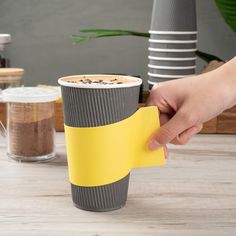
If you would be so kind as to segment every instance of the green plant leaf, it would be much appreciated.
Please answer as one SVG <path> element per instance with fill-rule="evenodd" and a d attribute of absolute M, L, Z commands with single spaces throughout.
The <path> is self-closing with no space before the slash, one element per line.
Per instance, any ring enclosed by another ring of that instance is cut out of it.
<path fill-rule="evenodd" d="M 80 44 L 82 42 L 88 41 L 94 39 L 104 37 L 126 36 L 135 36 L 149 38 L 150 36 L 150 34 L 145 32 L 141 32 L 125 30 L 115 29 L 83 29 L 79 31 L 86 34 L 80 35 L 72 35 L 73 42 L 76 44 Z M 218 57 L 211 54 L 206 53 L 198 50 L 197 52 L 196 50 L 196 55 L 200 58 L 208 63 L 213 60 L 224 61 Z"/>
<path fill-rule="evenodd" d="M 82 33 L 86 33 L 82 35 L 72 35 L 73 42 L 76 44 L 78 44 L 82 42 L 88 41 L 92 39 L 104 37 L 123 36 L 136 36 L 145 37 L 149 37 L 150 35 L 151 34 L 147 33 L 132 31 L 124 30 L 114 29 L 83 29 L 79 31 Z"/>
<path fill-rule="evenodd" d="M 219 61 L 223 61 L 223 62 L 225 61 L 220 58 L 214 55 L 207 53 L 197 50 L 196 53 L 197 56 L 208 63 L 211 61 L 215 60 Z"/>
<path fill-rule="evenodd" d="M 231 28 L 235 33 L 236 31 L 236 0 L 215 0 L 215 2 L 221 14 L 225 20 L 226 22 Z"/>

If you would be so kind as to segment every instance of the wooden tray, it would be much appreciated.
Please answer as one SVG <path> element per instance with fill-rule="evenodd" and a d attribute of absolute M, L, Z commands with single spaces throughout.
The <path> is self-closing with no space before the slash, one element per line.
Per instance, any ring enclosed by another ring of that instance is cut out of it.
<path fill-rule="evenodd" d="M 201 132 L 201 133 L 205 133 L 210 134 L 210 133 L 215 134 L 215 133 L 222 134 L 236 134 L 236 106 L 234 106 L 234 107 L 224 112 L 217 117 L 205 123 Z M 64 123 L 62 105 L 60 102 L 56 102 L 55 105 L 55 126 L 57 131 L 64 131 Z M 0 119 L 3 123 L 5 126 L 6 122 L 6 104 L 2 103 L 0 103 Z M 148 97 L 148 92 L 144 92 L 143 97 L 143 101 L 146 101 L 147 95 Z M 144 103 L 140 103 L 140 106 L 144 106 Z"/>

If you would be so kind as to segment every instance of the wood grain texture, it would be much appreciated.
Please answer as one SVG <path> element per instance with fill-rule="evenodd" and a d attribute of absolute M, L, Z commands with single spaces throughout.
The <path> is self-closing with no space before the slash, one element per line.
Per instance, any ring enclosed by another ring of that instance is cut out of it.
<path fill-rule="evenodd" d="M 231 134 L 236 133 L 236 106 L 232 108 L 228 110 L 227 110 L 218 116 L 217 121 L 217 133 L 227 133 Z"/>
<path fill-rule="evenodd" d="M 200 133 L 210 134 L 214 134 L 217 133 L 217 124 L 218 118 L 214 118 L 212 119 L 207 122 L 203 124 L 203 127 Z"/>
<path fill-rule="evenodd" d="M 205 123 L 204 123 L 202 131 L 199 133 L 210 134 L 216 133 L 223 134 L 236 134 L 236 106 L 235 106 L 230 109 L 227 110 L 221 114 L 217 117 Z M 64 120 L 63 115 L 62 104 L 60 103 L 55 103 L 55 127 L 57 131 L 64 131 Z M 0 119 L 3 123 L 5 126 L 6 116 L 6 105 L 2 103 L 0 103 Z M 146 91 L 143 96 L 144 102 L 147 98 L 148 94 Z M 139 103 L 140 107 L 145 105 L 145 103 Z"/>
<path fill-rule="evenodd" d="M 170 145 L 170 155 L 166 167 L 138 169 L 132 171 L 127 204 L 124 208 L 112 212 L 100 213 L 86 212 L 73 207 L 71 200 L 70 187 L 68 180 L 65 145 L 63 133 L 57 133 L 57 158 L 52 162 L 37 164 L 26 164 L 9 161 L 6 156 L 5 144 L 0 143 L 0 235 L 7 236 L 52 236 L 141 236 L 154 236 L 158 235 L 169 236 L 236 236 L 236 135 L 196 135 L 187 146 L 176 146 Z"/>
<path fill-rule="evenodd" d="M 203 128 L 200 133 L 205 134 L 213 134 L 217 133 L 222 134 L 236 134 L 236 106 L 234 106 L 234 107 L 222 113 L 222 114 L 215 118 L 203 124 Z M 64 131 L 63 118 L 63 114 L 62 107 L 60 103 L 56 103 L 56 130 L 59 131 Z M 145 102 L 147 98 L 149 94 L 146 90 L 143 96 L 143 100 L 144 102 L 139 104 L 141 106 L 139 107 L 145 106 Z"/>

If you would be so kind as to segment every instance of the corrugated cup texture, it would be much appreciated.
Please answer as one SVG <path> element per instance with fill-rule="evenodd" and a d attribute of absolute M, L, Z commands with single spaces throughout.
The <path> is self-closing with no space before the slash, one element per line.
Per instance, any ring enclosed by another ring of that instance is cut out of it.
<path fill-rule="evenodd" d="M 149 76 L 148 82 L 149 88 L 150 91 L 154 85 L 154 84 L 158 83 L 165 82 L 172 80 L 180 79 L 183 77 L 179 78 L 170 78 L 156 77 Z"/>
<path fill-rule="evenodd" d="M 150 49 L 149 52 L 149 56 L 156 57 L 173 58 L 191 58 L 196 57 L 196 53 L 195 51 L 189 52 L 166 52 L 152 51 L 150 51 L 155 49 Z M 191 50 L 193 50 L 192 48 Z"/>
<path fill-rule="evenodd" d="M 173 80 L 179 79 L 184 77 L 174 78 L 169 78 L 157 77 L 149 76 L 148 82 L 151 83 L 156 83 L 168 81 Z"/>
<path fill-rule="evenodd" d="M 150 46 L 150 48 L 168 49 L 190 49 L 195 48 L 197 47 L 196 43 L 154 43 L 156 42 L 152 43 L 151 41 Z"/>
<path fill-rule="evenodd" d="M 196 7 L 195 0 L 154 0 L 153 9 L 152 15 L 151 30 L 162 31 L 195 31 L 197 30 L 196 23 Z"/>
<path fill-rule="evenodd" d="M 118 122 L 131 116 L 138 108 L 138 103 L 140 86 L 124 88 L 81 88 L 61 86 L 62 92 L 64 116 L 65 125 L 75 127 L 93 127 L 111 124 L 112 123 Z M 129 174 L 117 182 L 109 184 L 95 187 L 84 187 L 71 184 L 72 190 L 72 198 L 75 206 L 82 209 L 92 211 L 108 211 L 120 208 L 126 204 L 129 179 Z"/>
<path fill-rule="evenodd" d="M 121 208 L 125 205 L 127 198 L 128 191 L 129 177 L 129 173 L 127 176 L 118 181 L 111 184 L 101 186 L 97 187 L 81 187 L 71 184 L 72 192 L 72 198 L 75 206 L 82 209 L 86 210 L 95 211 L 109 211 Z"/>
<path fill-rule="evenodd" d="M 149 62 L 149 64 L 156 66 L 162 66 L 177 67 L 175 66 L 180 67 L 195 66 L 196 64 L 196 60 L 183 60 L 179 61 L 165 60 L 156 60 L 150 59 Z"/>
<path fill-rule="evenodd" d="M 117 122 L 129 117 L 131 115 L 136 111 L 138 106 L 139 90 L 139 86 L 134 87 L 122 88 L 114 88 L 96 89 L 68 87 L 62 86 L 62 91 L 64 116 L 64 121 L 66 125 L 74 127 L 93 127 L 105 125 Z"/>
<path fill-rule="evenodd" d="M 153 74 L 168 75 L 183 75 L 188 76 L 186 75 L 191 75 L 195 74 L 195 69 L 178 70 L 166 69 L 159 69 L 149 68 L 149 72 Z"/>
<path fill-rule="evenodd" d="M 160 40 L 170 40 L 174 41 L 175 40 L 197 40 L 197 34 L 157 34 L 151 33 L 150 39 L 151 37 L 151 39 Z"/>

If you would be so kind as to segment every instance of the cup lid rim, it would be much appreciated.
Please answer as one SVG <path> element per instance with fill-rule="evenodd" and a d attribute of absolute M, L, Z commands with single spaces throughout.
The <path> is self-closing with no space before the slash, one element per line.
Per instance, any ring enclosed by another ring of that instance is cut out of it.
<path fill-rule="evenodd" d="M 10 102 L 29 103 L 39 103 L 56 101 L 59 97 L 59 95 L 57 91 L 49 88 L 31 87 L 19 87 L 15 88 L 9 88 L 5 90 L 2 91 L 2 95 L 1 95 L 4 102 Z"/>
<path fill-rule="evenodd" d="M 149 30 L 149 33 L 152 34 L 168 35 L 189 35 L 196 34 L 199 32 L 197 31 L 163 31 L 153 30 Z"/>
<path fill-rule="evenodd" d="M 163 78 L 180 78 L 193 76 L 196 74 L 181 75 L 173 75 L 163 74 L 159 74 L 148 72 L 148 75 L 152 77 Z"/>
<path fill-rule="evenodd" d="M 192 66 L 163 66 L 148 64 L 148 68 L 156 69 L 160 69 L 175 70 L 184 70 L 195 69 L 196 67 L 196 65 Z"/>
<path fill-rule="evenodd" d="M 155 85 L 159 83 L 170 81 L 175 79 L 163 79 L 163 81 L 159 81 L 161 80 L 155 82 L 150 80 L 147 81 L 148 84 Z"/>
<path fill-rule="evenodd" d="M 82 88 L 101 89 L 124 88 L 129 87 L 133 87 L 138 86 L 142 84 L 142 79 L 141 79 L 137 77 L 126 75 L 107 74 L 84 74 L 82 75 L 74 75 L 62 77 L 58 79 L 58 83 L 63 86 L 69 87 Z M 112 77 L 124 77 L 132 80 L 133 82 L 121 84 L 106 85 L 107 84 L 85 84 L 79 83 L 81 84 L 71 83 L 63 80 L 65 79 L 83 77 L 92 77 L 97 76 Z"/>
<path fill-rule="evenodd" d="M 198 40 L 197 39 L 189 40 L 174 40 L 158 39 L 154 39 L 150 38 L 149 41 L 151 43 L 156 43 L 163 44 L 161 43 L 166 44 L 166 43 L 170 44 L 194 44 L 198 42 Z"/>
<path fill-rule="evenodd" d="M 177 58 L 173 57 L 160 57 L 148 56 L 148 59 L 153 60 L 168 61 L 192 61 L 197 59 L 197 57 L 181 57 Z"/>
<path fill-rule="evenodd" d="M 171 49 L 167 48 L 169 49 L 163 48 L 154 48 L 150 47 L 147 49 L 151 52 L 165 52 L 163 53 L 168 52 L 174 52 L 172 53 L 176 52 L 178 53 L 181 52 L 179 53 L 184 52 L 196 52 L 197 50 L 197 48 L 181 49 Z"/>

